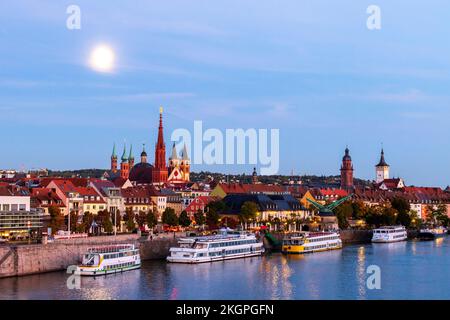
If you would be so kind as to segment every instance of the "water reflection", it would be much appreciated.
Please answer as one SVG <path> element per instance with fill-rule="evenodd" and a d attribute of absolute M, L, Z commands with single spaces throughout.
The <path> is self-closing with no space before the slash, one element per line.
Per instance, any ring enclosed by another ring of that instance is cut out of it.
<path fill-rule="evenodd" d="M 358 249 L 357 254 L 357 265 L 356 272 L 357 270 L 358 292 L 358 298 L 361 299 L 365 299 L 366 297 L 366 278 L 367 276 L 366 271 L 366 267 L 365 263 L 366 259 L 366 247 L 362 246 L 361 245 Z"/>
<path fill-rule="evenodd" d="M 448 272 L 450 265 L 450 249 L 448 237 L 434 241 L 424 242 L 415 241 L 386 244 L 345 246 L 343 250 L 304 255 L 289 255 L 273 254 L 260 257 L 197 265 L 188 265 L 168 264 L 164 261 L 144 262 L 142 269 L 119 274 L 93 278 L 82 278 L 81 290 L 67 290 L 66 282 L 69 275 L 64 272 L 59 272 L 16 278 L 0 279 L 0 299 L 146 299 L 326 299 L 450 299 L 450 292 L 446 286 L 450 279 Z M 366 268 L 370 265 L 378 265 L 382 271 L 382 290 L 368 290 L 366 286 L 367 275 Z"/>

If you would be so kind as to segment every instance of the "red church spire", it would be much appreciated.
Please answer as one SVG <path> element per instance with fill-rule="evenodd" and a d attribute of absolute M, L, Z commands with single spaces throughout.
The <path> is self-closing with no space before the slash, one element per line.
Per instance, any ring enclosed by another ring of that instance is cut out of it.
<path fill-rule="evenodd" d="M 153 183 L 159 183 L 166 182 L 168 177 L 168 171 L 166 163 L 166 152 L 164 139 L 163 128 L 163 118 L 162 116 L 163 110 L 162 106 L 160 109 L 160 114 L 158 134 L 158 138 L 155 149 L 155 160 L 153 174 Z"/>

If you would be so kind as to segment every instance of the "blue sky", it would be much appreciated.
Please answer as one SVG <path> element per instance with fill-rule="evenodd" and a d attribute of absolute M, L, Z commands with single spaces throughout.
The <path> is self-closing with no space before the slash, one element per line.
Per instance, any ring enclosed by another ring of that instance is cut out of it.
<path fill-rule="evenodd" d="M 372 179 L 382 143 L 393 175 L 403 177 L 408 184 L 445 186 L 450 183 L 450 153 L 448 148 L 450 108 L 450 45 L 448 41 L 450 1 L 356 1 L 352 0 L 308 1 L 223 0 L 117 1 L 83 1 L 5 0 L 0 3 L 0 112 L 2 120 L 0 143 L 1 147 L 0 168 L 38 168 L 65 169 L 107 167 L 113 142 L 117 142 L 119 150 L 125 138 L 137 151 L 144 141 L 151 150 L 155 142 L 159 105 L 166 106 L 166 138 L 174 128 L 193 129 L 193 120 L 202 120 L 206 128 L 279 128 L 281 136 L 280 174 L 338 174 L 345 146 L 349 145 L 357 177 Z M 106 43 L 115 49 L 117 64 L 113 74 L 94 72 L 87 63 L 90 52 L 98 43 Z M 380 5 L 382 12 L 382 30 L 370 31 L 366 28 L 366 8 L 372 4 Z M 80 5 L 82 30 L 66 29 L 66 7 L 72 4 Z M 251 171 L 248 166 L 194 167 L 193 171 L 210 170 L 241 173 Z"/>

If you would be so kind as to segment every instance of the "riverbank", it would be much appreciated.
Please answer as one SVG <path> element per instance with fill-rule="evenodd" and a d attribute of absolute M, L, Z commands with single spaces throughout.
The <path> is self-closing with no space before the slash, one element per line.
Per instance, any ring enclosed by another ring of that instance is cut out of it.
<path fill-rule="evenodd" d="M 140 250 L 141 260 L 150 260 L 163 259 L 168 255 L 170 247 L 176 245 L 176 240 L 172 234 L 156 236 L 151 239 L 143 238 L 136 235 L 122 235 L 112 236 L 92 237 L 81 239 L 61 240 L 46 244 L 24 245 L 6 245 L 0 246 L 0 278 L 28 275 L 62 270 L 66 270 L 68 266 L 79 264 L 82 255 L 91 247 L 100 245 L 132 243 Z"/>

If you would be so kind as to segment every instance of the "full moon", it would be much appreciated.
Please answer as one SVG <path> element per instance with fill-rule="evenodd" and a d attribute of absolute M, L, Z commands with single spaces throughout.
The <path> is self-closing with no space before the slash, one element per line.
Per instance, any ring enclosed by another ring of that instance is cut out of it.
<path fill-rule="evenodd" d="M 105 45 L 100 45 L 95 47 L 91 53 L 89 62 L 92 69 L 101 72 L 111 72 L 114 67 L 115 55 L 113 50 L 109 46 Z"/>

